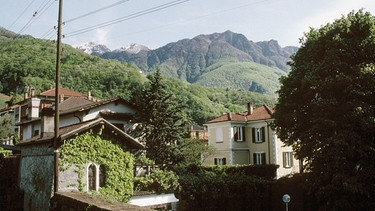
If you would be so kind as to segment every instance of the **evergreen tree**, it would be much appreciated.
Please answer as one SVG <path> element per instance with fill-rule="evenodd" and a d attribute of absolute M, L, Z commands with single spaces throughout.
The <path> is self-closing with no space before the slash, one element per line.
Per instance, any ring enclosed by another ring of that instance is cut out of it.
<path fill-rule="evenodd" d="M 181 100 L 176 98 L 173 94 L 168 91 L 168 87 L 165 85 L 159 69 L 149 77 L 150 81 L 140 93 L 141 94 L 136 95 L 135 101 L 137 102 L 138 112 L 135 116 L 134 122 L 138 123 L 135 129 L 132 133 L 141 135 L 141 140 L 145 145 L 147 158 L 155 161 L 155 163 L 163 168 L 167 168 L 180 162 L 183 158 L 179 146 L 186 134 L 186 119 L 184 114 L 185 104 Z"/>
<path fill-rule="evenodd" d="M 9 114 L 5 114 L 1 116 L 0 117 L 0 140 L 2 139 L 6 139 L 11 138 L 14 134 L 14 130 L 13 125 L 14 127 L 14 121 L 11 115 Z"/>
<path fill-rule="evenodd" d="M 375 206 L 375 83 L 375 19 L 372 15 L 362 11 L 353 12 L 319 29 L 312 29 L 301 42 L 302 46 L 292 58 L 290 75 L 281 78 L 281 87 L 278 92 L 279 96 L 274 115 L 275 119 L 274 125 L 280 138 L 288 145 L 293 147 L 298 158 L 306 161 L 307 172 L 311 172 L 310 182 L 313 191 L 320 204 L 320 208 L 324 210 L 373 210 Z"/>

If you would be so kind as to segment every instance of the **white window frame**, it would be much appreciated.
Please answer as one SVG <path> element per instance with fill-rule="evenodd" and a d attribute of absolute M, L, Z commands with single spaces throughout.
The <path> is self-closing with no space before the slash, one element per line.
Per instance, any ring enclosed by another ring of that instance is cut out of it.
<path fill-rule="evenodd" d="M 103 186 L 100 186 L 100 167 L 102 166 L 95 163 L 89 163 L 86 168 L 86 188 L 87 192 L 92 191 L 99 191 L 99 188 Z M 89 183 L 90 185 L 89 176 L 90 166 L 93 166 L 95 170 L 95 176 L 94 174 L 95 184 L 95 190 L 90 190 Z M 104 174 L 105 174 L 107 170 L 105 166 L 102 167 L 105 169 Z M 107 181 L 104 181 L 104 186 L 106 182 Z M 106 178 L 106 175 L 104 175 L 104 178 Z"/>
<path fill-rule="evenodd" d="M 285 151 L 284 153 L 283 151 L 283 164 L 284 168 L 289 168 L 293 167 L 293 152 L 289 151 Z"/>
<path fill-rule="evenodd" d="M 255 152 L 254 155 L 255 153 L 254 160 L 254 165 L 261 165 L 266 164 L 266 160 L 261 159 L 263 158 L 263 154 L 265 159 L 265 152 Z"/>
<path fill-rule="evenodd" d="M 234 141 L 238 142 L 242 142 L 244 141 L 243 134 L 243 127 L 241 126 L 234 126 L 233 129 L 233 135 Z M 236 133 L 238 133 L 237 140 L 236 137 Z"/>
<path fill-rule="evenodd" d="M 219 157 L 221 158 L 214 158 L 215 161 L 216 159 L 216 165 L 220 166 L 225 165 L 226 165 L 226 162 L 223 161 L 227 159 L 223 157 Z"/>
<path fill-rule="evenodd" d="M 266 141 L 267 140 L 263 140 L 263 136 L 264 136 L 266 135 L 262 133 L 265 133 L 265 129 L 262 129 L 265 127 L 255 127 L 253 131 L 254 131 L 255 134 L 253 136 L 255 140 L 254 139 L 254 143 L 261 143 Z"/>

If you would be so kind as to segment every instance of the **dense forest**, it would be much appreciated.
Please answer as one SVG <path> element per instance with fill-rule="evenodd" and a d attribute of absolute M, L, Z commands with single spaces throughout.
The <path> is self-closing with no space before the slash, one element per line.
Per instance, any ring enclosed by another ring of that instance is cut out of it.
<path fill-rule="evenodd" d="M 130 101 L 133 95 L 140 90 L 144 83 L 148 80 L 147 75 L 141 73 L 138 67 L 128 63 L 112 60 L 102 59 L 98 57 L 89 55 L 64 43 L 61 60 L 61 87 L 84 93 L 91 91 L 93 96 L 105 99 L 116 96 L 120 96 Z M 56 44 L 54 41 L 38 39 L 28 36 L 19 36 L 11 32 L 1 29 L 0 32 L 0 93 L 10 96 L 21 96 L 23 92 L 24 87 L 28 85 L 34 87 L 37 93 L 48 89 L 52 86 L 54 86 L 56 57 Z M 252 102 L 256 105 L 267 104 L 273 105 L 276 101 L 274 94 L 264 94 L 236 89 L 207 88 L 196 85 L 192 85 L 174 78 L 166 78 L 165 82 L 171 92 L 178 97 L 185 98 L 188 105 L 187 115 L 193 123 L 201 124 L 210 119 L 222 113 L 231 111 L 240 112 L 245 111 L 247 102 Z"/>

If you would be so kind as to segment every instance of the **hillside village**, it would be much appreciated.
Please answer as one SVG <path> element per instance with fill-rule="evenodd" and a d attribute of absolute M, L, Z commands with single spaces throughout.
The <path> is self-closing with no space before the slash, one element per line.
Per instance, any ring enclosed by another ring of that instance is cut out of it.
<path fill-rule="evenodd" d="M 143 48 L 138 51 L 109 51 L 102 53 L 91 51 L 93 56 L 65 44 L 61 60 L 62 73 L 61 85 L 54 82 L 54 44 L 49 41 L 26 36 L 20 36 L 1 28 L 0 47 L 1 102 L 4 106 L 0 110 L 0 210 L 247 210 L 346 210 L 372 210 L 375 206 L 375 151 L 375 106 L 373 100 L 375 96 L 375 53 L 375 17 L 361 9 L 306 34 L 300 49 L 279 47 L 276 41 L 254 43 L 243 36 L 229 31 L 182 40 L 154 50 Z"/>

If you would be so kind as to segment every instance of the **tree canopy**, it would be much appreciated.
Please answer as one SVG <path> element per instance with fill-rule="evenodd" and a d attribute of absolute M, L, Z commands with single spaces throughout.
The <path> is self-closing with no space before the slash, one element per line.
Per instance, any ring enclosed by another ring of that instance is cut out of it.
<path fill-rule="evenodd" d="M 292 146 L 296 151 L 296 156 L 306 162 L 306 169 L 311 175 L 311 182 L 313 190 L 320 204 L 321 208 L 331 210 L 342 209 L 347 210 L 373 208 L 375 204 L 375 74 L 375 19 L 370 13 L 360 10 L 349 14 L 337 20 L 318 29 L 311 29 L 301 40 L 302 46 L 293 57 L 290 63 L 291 71 L 288 75 L 281 78 L 281 87 L 278 92 L 279 96 L 276 106 L 274 126 L 279 136 L 287 145 Z"/>
<path fill-rule="evenodd" d="M 163 79 L 159 69 L 149 77 L 150 81 L 138 95 L 136 93 L 134 101 L 137 102 L 138 112 L 135 116 L 134 122 L 139 123 L 133 132 L 137 134 L 142 134 L 141 140 L 144 142 L 146 150 L 146 155 L 149 159 L 154 160 L 157 165 L 163 166 L 167 167 L 179 163 L 182 159 L 181 153 L 179 147 L 180 143 L 186 135 L 187 130 L 186 126 L 187 120 L 184 114 L 185 103 L 182 103 L 183 99 L 178 98 L 169 91 Z"/>

